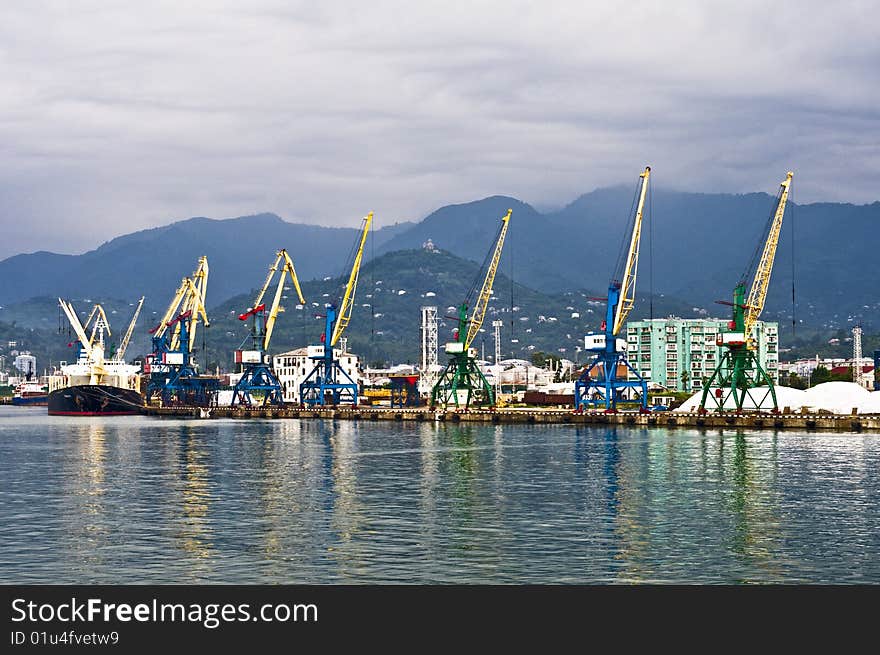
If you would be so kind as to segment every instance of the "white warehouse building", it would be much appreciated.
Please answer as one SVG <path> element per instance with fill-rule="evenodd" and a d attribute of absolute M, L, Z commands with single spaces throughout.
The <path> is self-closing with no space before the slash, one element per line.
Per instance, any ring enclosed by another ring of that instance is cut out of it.
<path fill-rule="evenodd" d="M 283 399 L 285 403 L 299 404 L 301 402 L 300 395 L 300 384 L 304 382 L 315 366 L 316 361 L 308 357 L 308 351 L 307 347 L 303 347 L 276 355 L 272 359 L 274 372 L 282 386 Z M 359 357 L 351 352 L 343 352 L 338 348 L 334 350 L 334 355 L 343 370 L 360 386 L 362 381 L 359 370 Z"/>

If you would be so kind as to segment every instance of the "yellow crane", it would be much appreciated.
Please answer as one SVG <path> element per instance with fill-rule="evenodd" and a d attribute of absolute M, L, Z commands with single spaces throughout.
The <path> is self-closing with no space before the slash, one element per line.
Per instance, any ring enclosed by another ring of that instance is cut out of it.
<path fill-rule="evenodd" d="M 619 333 L 635 303 L 635 294 L 639 255 L 640 240 L 644 208 L 651 168 L 647 166 L 640 176 L 642 181 L 639 196 L 624 272 L 620 286 L 619 297 L 612 328 L 612 332 L 615 336 Z"/>
<path fill-rule="evenodd" d="M 365 244 L 373 219 L 373 212 L 369 212 L 363 221 L 362 231 L 353 262 L 351 270 L 344 294 L 339 306 L 337 319 L 334 326 L 330 345 L 334 347 L 350 322 L 359 275 Z"/>
<path fill-rule="evenodd" d="M 770 221 L 764 246 L 747 299 L 745 299 L 745 288 L 748 271 L 734 289 L 733 303 L 718 301 L 733 308 L 733 319 L 730 324 L 731 331 L 719 334 L 718 343 L 724 350 L 717 367 L 703 385 L 699 411 L 706 412 L 708 408 L 720 412 L 728 409 L 739 412 L 745 410 L 778 410 L 775 387 L 772 379 L 760 364 L 756 355 L 756 342 L 754 331 L 765 304 L 785 210 L 788 199 L 793 174 L 790 170 L 781 184 L 775 211 Z"/>
<path fill-rule="evenodd" d="M 192 276 L 183 278 L 159 323 L 151 330 L 153 351 L 144 370 L 150 375 L 146 393 L 148 403 L 156 397 L 160 398 L 163 405 L 176 404 L 204 406 L 210 403 L 210 397 L 217 386 L 216 378 L 200 377 L 193 356 L 196 333 L 200 321 L 207 329 L 210 325 L 205 305 L 209 267 L 207 257 L 201 255 Z"/>
<path fill-rule="evenodd" d="M 316 362 L 310 373 L 300 385 L 300 399 L 303 404 L 316 405 L 350 403 L 356 406 L 358 399 L 358 384 L 340 365 L 335 355 L 334 347 L 349 324 L 353 309 L 356 290 L 366 241 L 373 219 L 373 212 L 369 212 L 363 221 L 360 237 L 356 243 L 350 274 L 341 299 L 338 305 L 332 304 L 326 307 L 324 331 L 321 344 L 313 345 L 308 348 L 309 357 Z"/>
<path fill-rule="evenodd" d="M 239 316 L 242 321 L 252 319 L 251 334 L 252 349 L 235 351 L 235 360 L 242 365 L 242 376 L 233 390 L 232 404 L 252 405 L 258 396 L 263 404 L 283 404 L 281 386 L 270 365 L 268 353 L 271 338 L 278 315 L 284 310 L 281 304 L 288 275 L 297 293 L 300 304 L 304 305 L 305 301 L 293 262 L 286 249 L 282 249 L 277 252 L 274 262 L 270 267 L 264 283 L 256 297 L 253 306 Z M 264 298 L 277 273 L 277 285 L 271 306 L 267 311 Z"/>
<path fill-rule="evenodd" d="M 764 307 L 780 235 L 785 210 L 789 195 L 789 191 L 794 172 L 788 171 L 785 179 L 780 184 L 780 192 L 776 210 L 770 227 L 761 258 L 756 269 L 754 280 L 745 304 L 744 333 L 747 341 L 753 343 L 752 332 Z"/>
<path fill-rule="evenodd" d="M 450 356 L 450 360 L 432 390 L 431 406 L 442 405 L 468 408 L 471 404 L 484 405 L 494 405 L 496 401 L 494 392 L 476 362 L 476 352 L 471 346 L 482 326 L 486 314 L 512 213 L 512 209 L 508 209 L 507 213 L 501 220 L 500 227 L 489 253 L 486 271 L 479 293 L 476 297 L 471 315 L 468 318 L 469 297 L 459 306 L 458 317 L 458 325 L 454 333 L 455 341 L 446 344 L 445 351 Z"/>
<path fill-rule="evenodd" d="M 188 332 L 190 345 L 194 343 L 197 324 L 200 318 L 205 324 L 205 328 L 209 326 L 206 309 L 204 304 L 206 294 L 209 269 L 207 257 L 203 256 L 198 259 L 197 267 L 191 277 L 182 279 L 180 285 L 159 322 L 150 332 L 153 336 L 154 341 L 165 336 L 166 331 L 171 327 L 171 333 L 165 345 L 166 350 L 171 351 L 179 350 L 181 330 L 185 328 Z M 185 315 L 185 319 L 174 320 Z M 186 324 L 180 325 L 185 320 Z"/>

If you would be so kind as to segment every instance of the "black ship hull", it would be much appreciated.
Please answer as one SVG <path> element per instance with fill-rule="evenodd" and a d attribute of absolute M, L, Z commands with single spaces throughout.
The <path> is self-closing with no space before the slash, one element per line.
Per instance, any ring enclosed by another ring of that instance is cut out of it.
<path fill-rule="evenodd" d="M 83 416 L 106 416 L 139 414 L 144 405 L 143 397 L 136 391 L 107 385 L 78 385 L 55 390 L 48 395 L 48 415 Z"/>

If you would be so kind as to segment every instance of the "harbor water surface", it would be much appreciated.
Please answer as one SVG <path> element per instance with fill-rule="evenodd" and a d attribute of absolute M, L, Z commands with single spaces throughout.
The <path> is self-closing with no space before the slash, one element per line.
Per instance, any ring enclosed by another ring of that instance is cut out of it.
<path fill-rule="evenodd" d="M 28 583 L 856 583 L 880 583 L 880 435 L 701 431 L 688 429 L 411 423 L 314 420 L 183 420 L 142 417 L 68 418 L 47 416 L 45 409 L 0 408 L 0 583 Z"/>

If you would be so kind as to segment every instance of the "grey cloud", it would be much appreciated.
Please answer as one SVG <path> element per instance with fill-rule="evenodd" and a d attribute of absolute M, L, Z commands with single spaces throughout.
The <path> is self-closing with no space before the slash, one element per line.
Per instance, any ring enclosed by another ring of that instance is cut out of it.
<path fill-rule="evenodd" d="M 796 170 L 796 200 L 874 201 L 880 164 L 879 72 L 880 32 L 867 3 L 781 2 L 576 3 L 452 2 L 299 3 L 265 1 L 188 3 L 5 3 L 0 10 L 0 220 L 6 237 L 0 244 L 0 258 L 22 250 L 81 251 L 122 233 L 193 215 L 227 216 L 271 210 L 290 220 L 356 226 L 365 210 L 375 210 L 379 224 L 418 218 L 440 205 L 504 193 L 541 205 L 559 205 L 594 187 L 629 181 L 644 163 L 653 165 L 657 182 L 669 188 L 705 191 L 773 191 L 787 168 Z"/>

